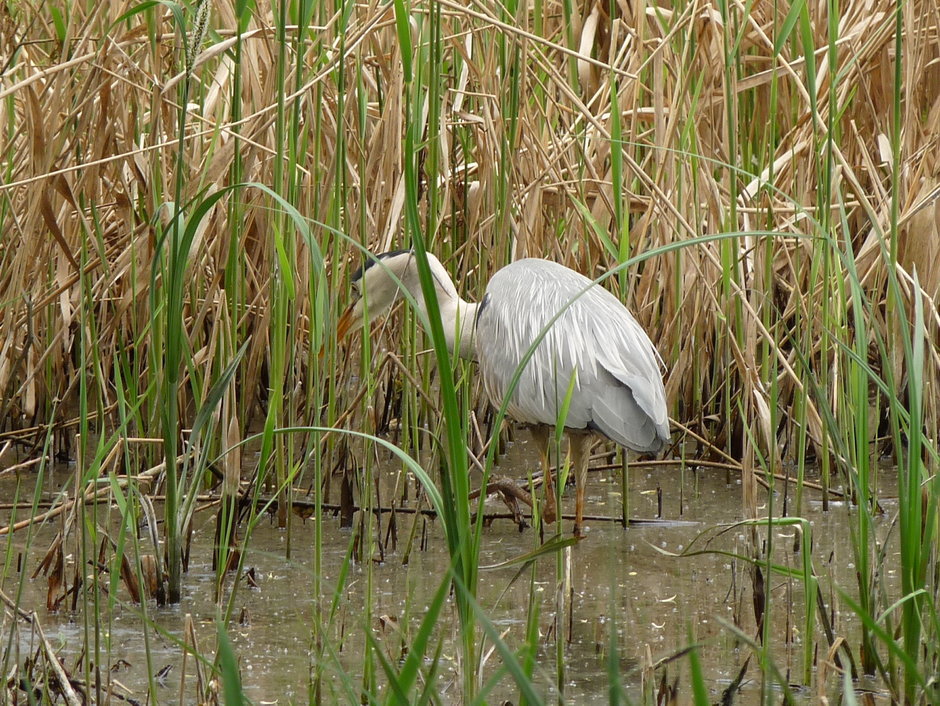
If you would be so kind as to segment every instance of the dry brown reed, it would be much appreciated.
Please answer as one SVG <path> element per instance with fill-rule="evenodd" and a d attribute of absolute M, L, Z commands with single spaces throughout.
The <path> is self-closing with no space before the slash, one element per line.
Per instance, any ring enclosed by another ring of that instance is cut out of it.
<path fill-rule="evenodd" d="M 853 257 L 884 332 L 885 260 L 879 248 L 890 221 L 892 119 L 895 41 L 892 2 L 842 2 L 836 51 L 838 77 L 828 64 L 826 3 L 809 2 L 816 84 L 793 39 L 774 49 L 789 3 L 732 3 L 726 17 L 708 0 L 663 6 L 647 2 L 619 2 L 613 20 L 604 2 L 577 5 L 569 26 L 559 1 L 524 6 L 513 19 L 496 3 L 440 1 L 446 72 L 440 108 L 440 174 L 445 217 L 430 240 L 471 296 L 480 294 L 490 274 L 513 257 L 537 254 L 596 276 L 618 262 L 600 233 L 617 248 L 627 236 L 631 255 L 714 232 L 757 231 L 734 241 L 711 241 L 649 259 L 631 272 L 624 294 L 666 358 L 673 415 L 725 447 L 744 437 L 725 415 L 736 409 L 770 455 L 795 431 L 782 424 L 804 383 L 792 342 L 809 342 L 810 356 L 835 356 L 821 348 L 824 301 L 844 266 L 836 261 L 829 279 L 812 280 L 823 212 L 831 208 L 830 233 Z M 111 25 L 134 4 L 53 2 L 4 7 L 0 21 L 0 112 L 3 183 L 0 187 L 0 382 L 9 427 L 47 418 L 53 401 L 74 401 L 78 337 L 97 348 L 101 399 L 110 405 L 116 353 L 132 354 L 147 377 L 148 294 L 158 218 L 167 218 L 174 183 L 177 99 L 185 49 L 169 13 L 160 9 Z M 304 34 L 304 74 L 295 93 L 276 83 L 275 6 L 260 0 L 242 40 L 241 120 L 232 122 L 234 2 L 213 2 L 212 31 L 196 58 L 185 142 L 186 198 L 227 185 L 237 151 L 244 180 L 272 184 L 274 161 L 286 158 L 273 129 L 279 92 L 299 105 L 306 150 L 298 162 L 300 212 L 338 228 L 374 252 L 402 245 L 402 160 L 405 79 L 390 7 L 374 0 L 354 6 L 344 32 L 340 12 L 320 8 L 317 27 Z M 265 386 L 272 262 L 270 201 L 257 191 L 243 190 L 238 227 L 242 307 L 221 313 L 231 224 L 224 200 L 207 220 L 191 254 L 187 328 L 196 368 L 209 371 L 225 337 L 219 329 L 229 316 L 252 341 L 240 374 L 243 397 L 226 412 L 247 419 L 256 413 L 252 392 Z M 940 13 L 932 0 L 904 3 L 899 268 L 918 273 L 927 298 L 932 344 L 937 344 L 940 146 Z M 359 259 L 353 248 L 317 227 L 340 306 L 347 269 Z M 622 194 L 613 193 L 610 81 L 615 80 L 625 143 Z M 305 331 L 315 313 L 302 297 L 296 302 L 296 380 L 308 375 Z M 820 202 L 827 125 L 837 112 L 831 206 Z M 764 342 L 778 362 L 779 410 L 774 414 L 761 359 Z M 807 414 L 812 441 L 822 441 L 821 398 L 814 396 Z M 623 196 L 630 227 L 617 232 L 614 201 Z M 519 86 L 518 114 L 508 114 L 510 69 Z M 936 390 L 937 352 L 933 347 L 926 381 Z M 301 264 L 297 291 L 304 292 L 311 271 Z M 505 47 L 521 57 L 515 66 L 501 57 Z M 310 262 L 303 243 L 297 239 L 298 263 Z M 66 18 L 64 34 L 53 18 L 53 8 Z M 415 16 L 425 16 L 430 5 L 416 1 Z M 928 420 L 936 426 L 936 402 L 931 398 Z"/>

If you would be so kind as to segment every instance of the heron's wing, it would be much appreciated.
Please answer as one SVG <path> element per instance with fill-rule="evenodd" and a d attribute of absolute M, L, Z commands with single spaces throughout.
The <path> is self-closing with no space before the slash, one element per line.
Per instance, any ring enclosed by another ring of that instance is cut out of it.
<path fill-rule="evenodd" d="M 668 426 L 664 432 L 641 407 L 634 396 L 632 388 L 622 383 L 602 368 L 592 397 L 591 426 L 613 440 L 625 447 L 640 452 L 655 453 L 662 448 L 664 440 L 668 438 Z"/>
<path fill-rule="evenodd" d="M 486 296 L 478 309 L 476 325 L 476 348 L 485 387 L 491 402 L 497 407 L 502 404 L 516 371 L 530 347 L 552 318 L 570 298 L 559 294 L 559 282 L 552 270 L 542 266 L 555 264 L 539 260 L 520 260 L 496 273 L 489 283 Z M 554 425 L 558 420 L 558 412 L 564 401 L 577 360 L 581 357 L 577 336 L 571 335 L 573 311 L 566 311 L 550 329 L 525 366 L 507 409 L 509 415 L 519 422 Z M 585 427 L 590 419 L 576 390 L 566 421 L 567 426 Z M 576 274 L 571 271 L 557 266 L 566 273 Z"/>
<path fill-rule="evenodd" d="M 607 435 L 632 449 L 643 451 L 657 451 L 669 437 L 669 423 L 659 357 L 647 334 L 629 312 L 611 295 L 601 289 L 606 296 L 599 297 L 594 310 L 604 312 L 604 318 L 611 322 L 610 326 L 596 335 L 594 343 L 596 365 L 599 371 L 593 406 L 593 420 Z M 613 301 L 600 302 L 608 297 Z"/>
<path fill-rule="evenodd" d="M 514 418 L 527 423 L 555 424 L 573 375 L 578 376 L 564 423 L 569 428 L 594 428 L 620 444 L 641 451 L 656 451 L 668 436 L 668 421 L 658 357 L 646 333 L 617 299 L 601 287 L 594 286 L 581 294 L 591 281 L 561 265 L 541 260 L 522 260 L 498 272 L 491 281 L 477 317 L 477 353 L 489 397 L 496 406 L 500 405 L 516 370 L 530 345 L 558 311 L 564 310 L 547 333 L 523 371 L 507 412 Z M 582 294 L 566 308 L 572 298 Z"/>

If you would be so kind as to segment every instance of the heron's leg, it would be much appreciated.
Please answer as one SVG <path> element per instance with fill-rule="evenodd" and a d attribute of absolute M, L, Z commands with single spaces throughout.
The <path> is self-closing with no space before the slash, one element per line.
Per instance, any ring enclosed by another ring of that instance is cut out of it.
<path fill-rule="evenodd" d="M 570 452 L 576 475 L 576 498 L 575 521 L 573 531 L 574 536 L 579 538 L 583 536 L 582 531 L 583 509 L 592 441 L 592 435 L 583 433 L 569 433 L 569 440 Z"/>
<path fill-rule="evenodd" d="M 543 520 L 547 523 L 551 523 L 555 521 L 557 515 L 555 489 L 551 472 L 549 456 L 550 432 L 549 427 L 541 425 L 536 425 L 531 428 L 531 432 L 538 449 L 543 469 L 543 484 L 545 488 L 546 498 L 544 507 L 541 514 Z"/>

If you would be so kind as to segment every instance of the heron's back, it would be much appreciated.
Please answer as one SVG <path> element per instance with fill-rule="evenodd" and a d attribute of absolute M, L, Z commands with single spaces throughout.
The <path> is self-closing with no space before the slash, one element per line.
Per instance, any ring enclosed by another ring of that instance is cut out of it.
<path fill-rule="evenodd" d="M 555 425 L 571 385 L 572 393 L 564 422 L 566 427 L 595 429 L 625 447 L 642 452 L 657 452 L 669 437 L 668 418 L 658 354 L 642 327 L 616 297 L 573 270 L 548 260 L 526 259 L 512 263 L 495 274 L 478 309 L 476 324 L 476 349 L 487 393 L 493 404 L 500 407 L 516 371 L 533 342 L 558 312 L 562 312 L 547 332 L 524 369 L 507 411 L 509 415 L 522 423 Z"/>

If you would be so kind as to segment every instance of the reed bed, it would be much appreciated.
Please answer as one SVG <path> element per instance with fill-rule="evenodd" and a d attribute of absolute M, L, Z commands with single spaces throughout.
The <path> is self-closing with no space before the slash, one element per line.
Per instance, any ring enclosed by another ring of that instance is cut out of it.
<path fill-rule="evenodd" d="M 63 504 L 61 540 L 45 557 L 53 568 L 69 548 L 111 570 L 106 594 L 75 580 L 89 653 L 83 683 L 102 689 L 96 620 L 109 615 L 125 586 L 152 585 L 156 601 L 176 603 L 184 583 L 194 514 L 210 488 L 219 506 L 216 551 L 219 640 L 204 658 L 232 699 L 238 698 L 238 665 L 226 634 L 235 602 L 229 572 L 237 568 L 267 508 L 287 530 L 286 554 L 312 552 L 293 541 L 291 504 L 306 487 L 314 514 L 312 652 L 329 665 L 339 591 L 321 584 L 325 503 L 378 507 L 375 457 L 392 452 L 418 478 L 424 504 L 441 514 L 452 563 L 433 602 L 416 622 L 407 656 L 394 665 L 368 629 L 362 672 L 343 676 L 340 691 L 351 699 L 432 700 L 437 623 L 453 590 L 465 701 L 487 698 L 477 666 L 488 644 L 527 703 L 546 698 L 532 685 L 539 616 L 533 608 L 520 647 L 505 642 L 476 598 L 483 504 L 466 500 L 474 479 L 486 483 L 500 435 L 470 366 L 448 359 L 441 332 L 425 337 L 407 307 L 362 342 L 336 342 L 332 324 L 349 299 L 348 276 L 368 254 L 407 246 L 437 254 L 468 298 L 479 298 L 494 271 L 517 257 L 544 256 L 600 278 L 630 306 L 664 356 L 677 462 L 723 461 L 742 475 L 741 515 L 750 545 L 736 555 L 748 568 L 756 613 L 744 640 L 764 674 L 763 702 L 789 682 L 776 668 L 770 628 L 776 603 L 761 587 L 782 577 L 799 585 L 804 615 L 800 684 L 812 684 L 824 652 L 843 656 L 847 700 L 855 677 L 872 674 L 892 700 L 932 703 L 938 664 L 937 450 L 940 314 L 940 14 L 934 2 L 610 2 L 343 2 L 243 0 L 109 3 L 23 0 L 0 7 L 0 391 L 0 436 L 39 458 L 61 451 L 79 461 L 67 494 L 71 499 L 105 493 L 111 504 Z M 860 643 L 839 645 L 825 629 L 825 600 L 811 557 L 811 528 L 800 519 L 811 476 L 821 484 L 823 504 L 844 492 L 858 582 L 838 589 L 862 622 Z M 364 565 L 383 552 L 381 513 L 359 512 L 344 566 Z M 899 498 L 890 538 L 900 547 L 900 591 L 886 591 L 882 578 L 890 560 L 872 525 L 884 498 Z M 781 564 L 774 530 L 794 526 L 802 536 L 797 565 Z M 532 551 L 556 556 L 559 581 L 566 573 L 567 541 L 558 536 Z M 38 515 L 41 481 L 21 499 L 16 521 Z M 694 699 L 704 703 L 703 676 L 694 645 L 689 657 Z M 311 668 L 309 699 L 323 700 L 323 673 Z M 611 700 L 625 697 L 613 656 L 609 676 Z M 564 647 L 557 639 L 557 686 L 563 685 Z M 897 485 L 884 486 L 882 466 L 897 466 Z M 247 442 L 259 451 L 248 468 L 240 451 Z M 146 590 L 135 597 L 147 619 Z"/>

